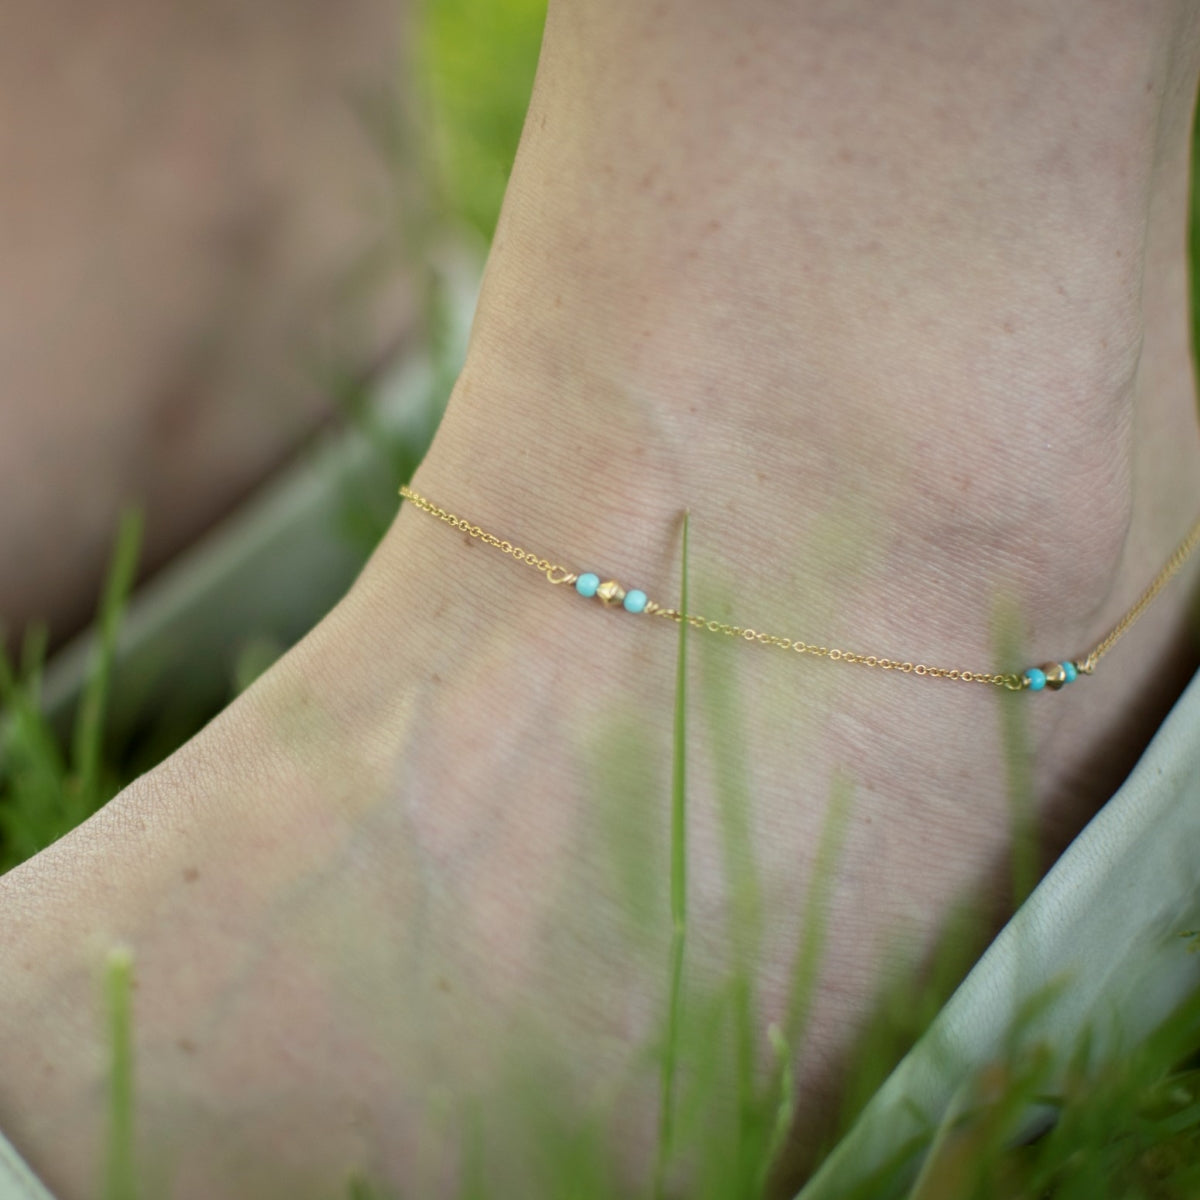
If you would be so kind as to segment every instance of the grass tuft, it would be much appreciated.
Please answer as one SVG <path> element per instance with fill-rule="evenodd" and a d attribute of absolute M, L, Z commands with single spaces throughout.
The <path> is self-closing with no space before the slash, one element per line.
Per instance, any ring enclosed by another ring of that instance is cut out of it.
<path fill-rule="evenodd" d="M 69 751 L 64 750 L 40 709 L 39 700 L 47 637 L 44 628 L 34 627 L 24 637 L 19 672 L 0 651 L 0 871 L 18 864 L 63 836 L 100 808 L 120 787 L 120 778 L 112 760 L 105 757 L 104 728 L 119 626 L 135 577 L 142 532 L 141 514 L 131 509 L 121 519 L 98 612 L 96 650 L 76 715 Z"/>

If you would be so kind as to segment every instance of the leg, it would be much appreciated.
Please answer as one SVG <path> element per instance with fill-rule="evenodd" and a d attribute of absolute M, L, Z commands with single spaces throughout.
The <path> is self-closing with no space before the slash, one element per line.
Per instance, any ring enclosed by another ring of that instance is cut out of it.
<path fill-rule="evenodd" d="M 973 668 L 995 664 L 994 605 L 1008 597 L 1023 614 L 1029 663 L 1082 651 L 1127 608 L 1195 513 L 1198 444 L 1187 359 L 1183 259 L 1187 134 L 1200 42 L 1184 5 L 1069 2 L 1013 13 L 989 4 L 805 5 L 563 2 L 551 10 L 536 93 L 489 268 L 468 364 L 416 488 L 492 530 L 579 569 L 594 565 L 669 601 L 677 595 L 679 511 L 691 508 L 694 609 L 774 632 Z M 513 1029 L 532 1025 L 567 1097 L 614 1095 L 631 1170 L 651 1151 L 657 1082 L 632 1061 L 665 1010 L 667 814 L 675 638 L 551 592 L 531 573 L 407 508 L 348 598 L 310 637 L 200 736 L 84 827 L 0 885 L 2 970 L 14 980 L 0 1016 L 0 1120 L 66 1195 L 85 1193 L 97 1167 L 88 1140 L 56 1145 L 61 1113 L 87 1131 L 100 1121 L 91 981 L 95 947 L 118 937 L 136 950 L 143 1129 L 195 1194 L 257 1195 L 291 1168 L 319 1194 L 350 1161 L 426 1195 L 452 1178 L 439 1119 L 464 1093 L 500 1091 Z M 855 801 L 831 902 L 829 946 L 806 1042 L 797 1049 L 801 1104 L 815 1129 L 889 953 L 919 959 L 959 897 L 1000 886 L 1011 841 L 1000 706 L 1025 703 L 1036 809 L 1050 855 L 1108 795 L 1187 675 L 1182 587 L 1175 588 L 1086 684 L 1055 696 L 1017 697 L 693 639 L 696 686 L 721 678 L 737 718 L 714 728 L 697 702 L 691 776 L 690 972 L 699 987 L 728 960 L 721 854 L 724 768 L 739 753 L 750 777 L 746 814 L 766 921 L 754 958 L 760 1028 L 782 1015 L 813 857 L 836 772 L 852 777 Z M 630 903 L 610 844 L 629 834 L 643 852 L 644 907 Z"/>

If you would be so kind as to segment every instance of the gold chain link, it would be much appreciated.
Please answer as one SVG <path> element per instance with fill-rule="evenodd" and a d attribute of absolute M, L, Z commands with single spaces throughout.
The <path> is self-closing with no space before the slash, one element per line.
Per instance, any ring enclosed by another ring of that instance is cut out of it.
<path fill-rule="evenodd" d="M 1097 662 L 1103 657 L 1138 618 L 1177 573 L 1200 542 L 1200 520 L 1196 521 L 1184 541 L 1180 543 L 1157 576 L 1141 595 L 1130 609 L 1112 629 L 1079 663 L 1079 670 L 1089 674 L 1093 671 Z"/>
<path fill-rule="evenodd" d="M 968 683 L 979 683 L 1018 692 L 1030 687 L 1029 675 L 1024 672 L 999 673 L 943 667 L 811 643 L 705 618 L 697 613 L 686 614 L 648 599 L 642 611 L 714 633 L 787 651 L 881 670 Z M 1138 618 L 1179 570 L 1200 541 L 1200 518 L 1154 580 L 1110 632 L 1085 656 L 1071 662 L 1081 674 L 1092 674 L 1097 663 Z M 553 584 L 575 584 L 580 575 L 525 550 L 440 507 L 404 485 L 399 493 L 415 506 L 473 537 L 535 568 Z"/>
<path fill-rule="evenodd" d="M 532 566 L 555 583 L 574 582 L 575 577 L 563 568 L 529 552 L 507 540 L 503 540 L 464 519 L 434 504 L 405 486 L 401 486 L 400 494 L 419 508 L 452 526 L 520 561 Z M 553 577 L 556 572 L 565 577 L 558 580 Z"/>
<path fill-rule="evenodd" d="M 981 683 L 1016 690 L 1022 690 L 1021 676 L 1015 673 L 999 674 L 934 666 L 919 662 L 905 661 L 787 638 L 717 621 L 695 614 L 685 615 L 674 609 L 658 607 L 651 602 L 644 611 L 679 622 L 686 620 L 692 626 L 711 632 L 760 644 L 774 646 L 786 651 L 884 670 L 892 670 L 924 677 L 943 678 L 956 681 Z"/>

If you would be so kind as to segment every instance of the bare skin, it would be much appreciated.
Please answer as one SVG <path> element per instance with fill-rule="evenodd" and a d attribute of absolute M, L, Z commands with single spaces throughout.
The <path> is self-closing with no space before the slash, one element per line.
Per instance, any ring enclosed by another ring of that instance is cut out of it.
<path fill-rule="evenodd" d="M 1184 260 L 1187 134 L 1200 42 L 1184 5 L 1096 2 L 1013 10 L 912 0 L 898 6 L 569 3 L 552 6 L 537 89 L 492 257 L 467 367 L 415 488 L 485 527 L 578 570 L 595 567 L 670 603 L 678 594 L 680 512 L 691 509 L 693 609 L 773 632 L 973 670 L 1083 653 L 1130 605 L 1200 509 L 1200 454 L 1187 353 Z M 656 1079 L 636 1056 L 662 1023 L 668 919 L 664 889 L 675 640 L 662 623 L 597 610 L 421 513 L 405 508 L 348 597 L 303 643 L 198 737 L 81 829 L 0 882 L 0 1122 L 63 1197 L 88 1194 L 99 1167 L 104 1059 L 94 977 L 107 945 L 126 943 L 135 954 L 141 1145 L 147 1180 L 171 1180 L 175 1196 L 328 1195 L 351 1167 L 421 1196 L 452 1188 L 466 1095 L 504 1092 L 505 1051 L 535 1027 L 554 1103 L 609 1106 L 627 1171 L 641 1173 L 653 1137 Z M 753 957 L 760 1029 L 783 1013 L 813 858 L 836 772 L 851 778 L 855 797 L 829 910 L 829 941 L 807 1039 L 796 1049 L 804 1156 L 888 958 L 920 959 L 962 896 L 998 897 L 1011 844 L 1001 706 L 1022 705 L 1044 866 L 1110 794 L 1195 666 L 1185 632 L 1191 568 L 1095 674 L 1058 695 L 1023 696 L 837 666 L 728 642 L 695 640 L 690 776 L 690 969 L 696 985 L 717 981 L 728 962 L 720 782 L 725 750 L 740 746 L 766 925 Z M 1023 662 L 998 664 L 992 617 L 1001 598 L 1016 604 L 1025 626 Z M 632 904 L 613 842 L 639 846 L 646 909 Z M 715 676 L 735 714 L 712 726 L 702 695 Z M 519 1195 L 521 1163 L 493 1160 L 500 1192 Z M 484 1102 L 488 1129 L 505 1128 L 505 1104 Z"/>
<path fill-rule="evenodd" d="M 102 0 L 89 6 L 16 0 L 0 13 L 0 257 L 6 265 L 0 316 L 0 624 L 15 641 L 30 620 L 45 620 L 58 641 L 90 618 L 122 505 L 138 502 L 147 514 L 145 566 L 156 568 L 220 517 L 335 410 L 331 373 L 370 369 L 414 322 L 413 303 L 397 251 L 395 164 L 372 138 L 363 106 L 378 106 L 393 91 L 400 60 L 400 12 L 391 0 L 299 5 L 270 2 L 248 7 L 217 0 L 167 7 L 140 0 Z"/>

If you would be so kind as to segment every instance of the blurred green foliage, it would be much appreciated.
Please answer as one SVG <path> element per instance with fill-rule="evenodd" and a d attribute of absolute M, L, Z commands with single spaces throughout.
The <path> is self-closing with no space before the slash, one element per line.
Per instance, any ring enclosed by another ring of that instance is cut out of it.
<path fill-rule="evenodd" d="M 105 754 L 104 717 L 110 690 L 118 627 L 134 579 L 141 540 L 142 518 L 132 511 L 123 516 L 97 618 L 98 637 L 96 651 L 75 718 L 70 745 L 63 746 L 40 711 L 39 694 L 46 640 L 44 629 L 34 627 L 25 637 L 20 668 L 14 669 L 0 645 L 0 872 L 26 859 L 78 825 L 115 794 L 121 782 L 111 756 Z"/>
<path fill-rule="evenodd" d="M 529 102 L 546 13 L 546 0 L 424 0 L 416 28 L 414 69 L 424 101 L 423 120 L 438 208 L 478 232 L 486 242 L 492 238 Z"/>

